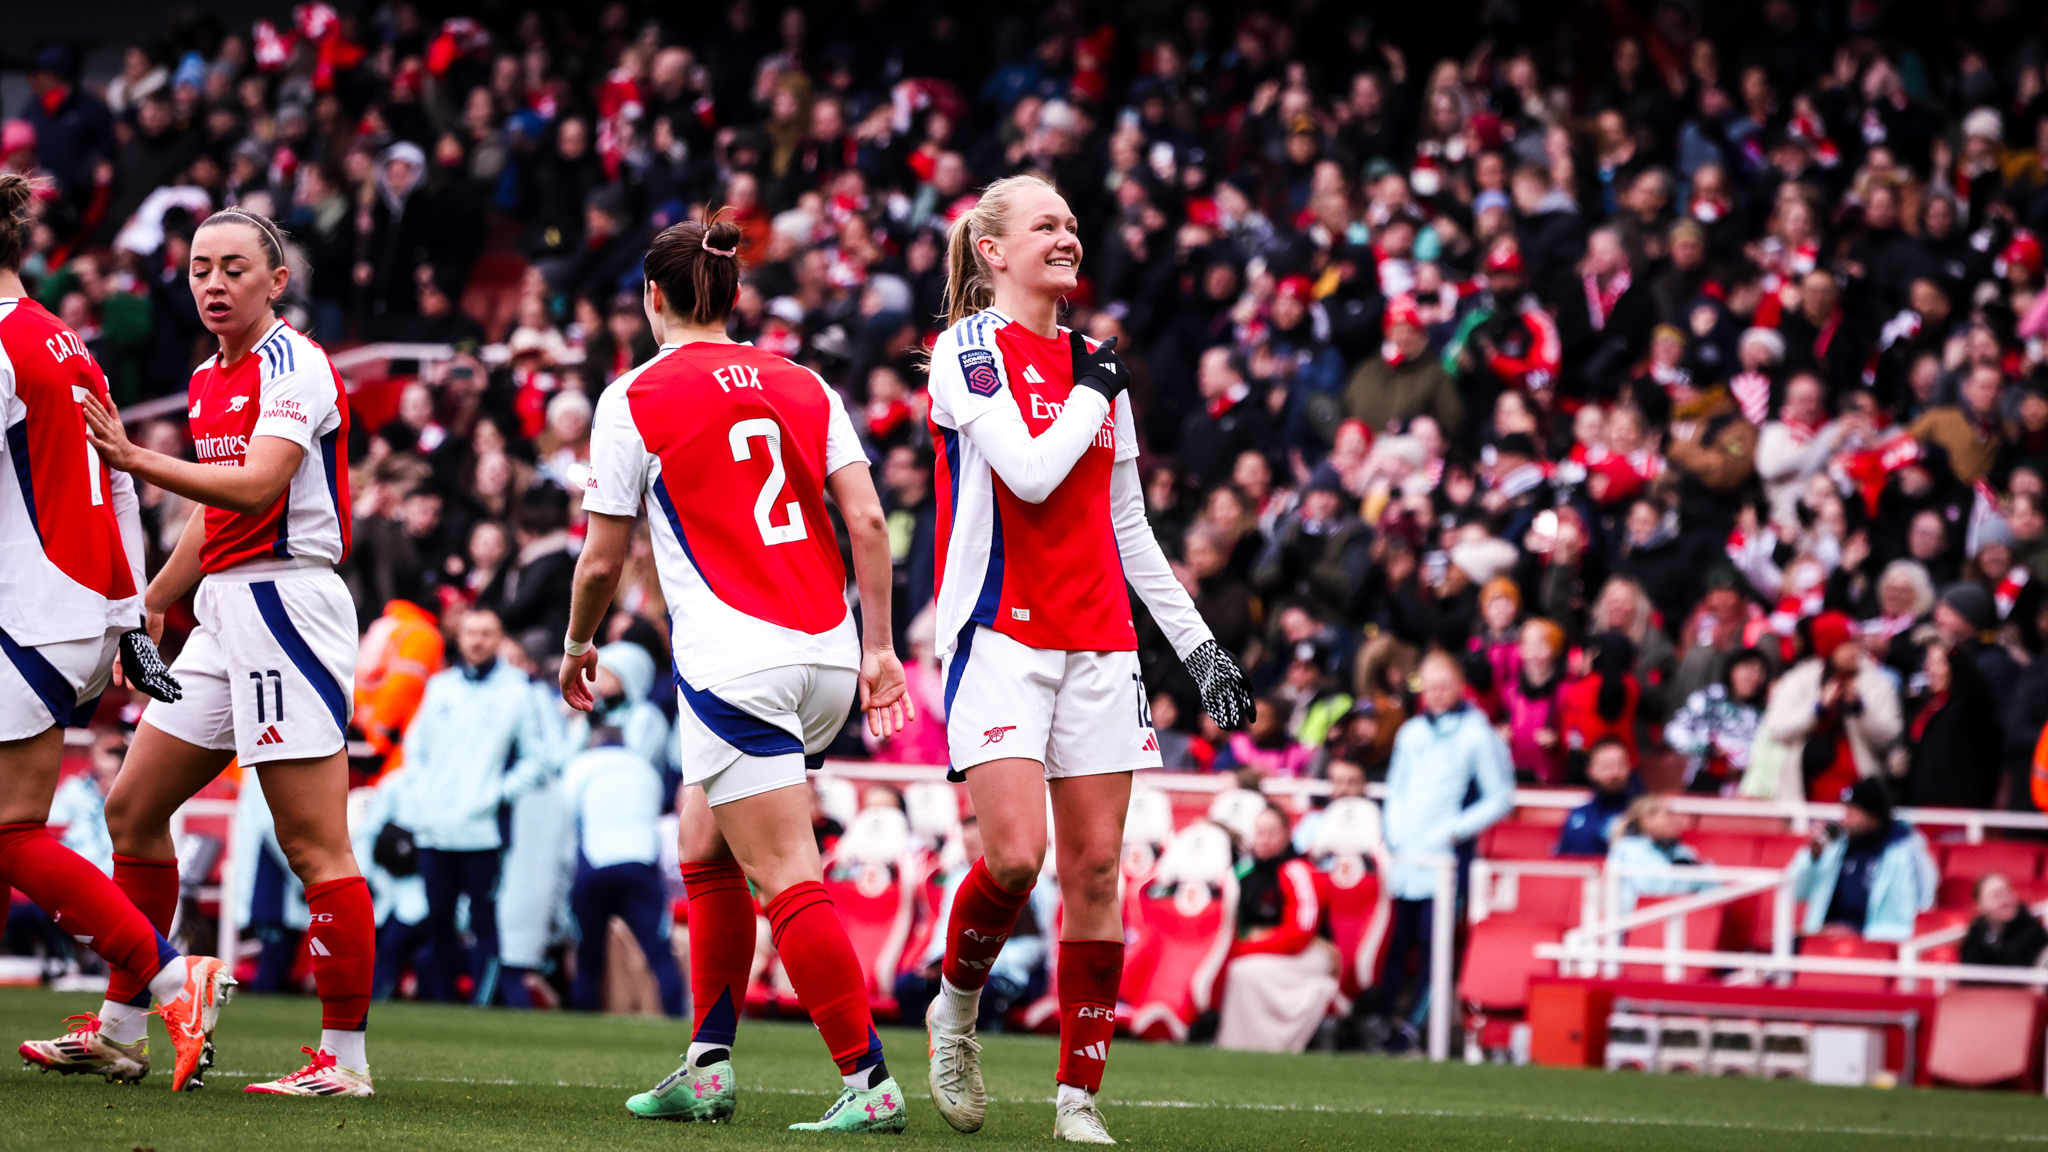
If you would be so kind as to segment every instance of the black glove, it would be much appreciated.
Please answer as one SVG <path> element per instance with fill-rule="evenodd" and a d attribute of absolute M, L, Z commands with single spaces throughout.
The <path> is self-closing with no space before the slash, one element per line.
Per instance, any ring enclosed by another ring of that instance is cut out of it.
<path fill-rule="evenodd" d="M 1073 372 L 1076 387 L 1087 387 L 1097 391 L 1113 404 L 1115 398 L 1127 388 L 1129 381 L 1128 369 L 1114 351 L 1118 338 L 1112 337 L 1101 343 L 1093 352 L 1089 351 L 1081 334 L 1076 331 L 1070 332 Z"/>
<path fill-rule="evenodd" d="M 127 684 L 160 701 L 173 704 L 182 698 L 182 687 L 166 667 L 156 646 L 145 631 L 133 628 L 120 637 L 119 655 Z"/>
<path fill-rule="evenodd" d="M 1199 646 L 1184 659 L 1185 666 L 1199 688 L 1204 708 L 1218 726 L 1226 731 L 1243 730 L 1253 717 L 1254 703 L 1250 684 L 1238 663 L 1219 643 L 1212 639 Z"/>

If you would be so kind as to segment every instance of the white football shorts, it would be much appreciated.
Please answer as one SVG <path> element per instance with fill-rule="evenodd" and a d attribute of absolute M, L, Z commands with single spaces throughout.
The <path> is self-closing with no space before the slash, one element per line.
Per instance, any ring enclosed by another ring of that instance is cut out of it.
<path fill-rule="evenodd" d="M 0 649 L 7 659 L 0 661 L 0 741 L 23 740 L 37 735 L 52 727 L 83 727 L 89 722 L 101 696 L 110 681 L 112 665 L 117 658 L 119 637 L 128 629 L 114 626 L 98 637 L 25 648 L 0 631 Z"/>
<path fill-rule="evenodd" d="M 204 577 L 194 599 L 199 624 L 170 668 L 184 692 L 177 704 L 151 700 L 141 718 L 169 735 L 203 748 L 234 752 L 244 765 L 326 757 L 342 749 L 353 706 L 352 688 L 359 643 L 354 603 L 342 578 L 322 562 L 258 562 Z"/>
<path fill-rule="evenodd" d="M 956 647 L 944 671 L 950 765 L 957 774 L 998 758 L 1024 758 L 1042 762 L 1047 779 L 1117 773 L 1162 766 L 1136 651 L 1095 652 L 1036 649 L 984 626 L 976 626 Z"/>
<path fill-rule="evenodd" d="M 853 669 L 806 664 L 767 668 L 700 689 L 677 677 L 679 703 L 677 722 L 680 760 L 686 784 L 702 786 L 712 807 L 805 782 L 807 764 L 816 763 L 845 724 L 857 695 L 859 676 Z"/>

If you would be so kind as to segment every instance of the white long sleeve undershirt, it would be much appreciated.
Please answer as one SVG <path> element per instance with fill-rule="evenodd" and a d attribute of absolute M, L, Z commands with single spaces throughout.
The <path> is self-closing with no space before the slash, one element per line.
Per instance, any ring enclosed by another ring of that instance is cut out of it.
<path fill-rule="evenodd" d="M 1127 459 L 1114 465 L 1111 480 L 1112 517 L 1125 577 L 1182 660 L 1193 650 L 1214 637 L 1199 613 L 1186 589 L 1172 571 L 1147 519 L 1142 482 L 1135 459 Z"/>
<path fill-rule="evenodd" d="M 963 425 L 960 429 L 1014 494 L 1030 504 L 1043 503 L 1064 480 L 1099 433 L 1111 409 L 1109 401 L 1092 388 L 1074 388 L 1060 414 L 1043 434 L 1033 437 L 1014 403 L 997 404 Z"/>

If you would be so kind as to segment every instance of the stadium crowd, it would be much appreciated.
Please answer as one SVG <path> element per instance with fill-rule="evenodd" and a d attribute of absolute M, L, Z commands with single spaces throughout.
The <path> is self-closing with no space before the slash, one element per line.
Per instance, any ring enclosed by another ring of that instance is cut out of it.
<path fill-rule="evenodd" d="M 332 349 L 376 341 L 452 345 L 453 355 L 393 364 L 384 419 L 350 429 L 356 545 L 345 570 L 366 630 L 356 716 L 375 773 L 403 761 L 407 787 L 380 788 L 362 850 L 385 868 L 387 990 L 414 943 L 428 945 L 420 995 L 456 995 L 461 912 L 510 1003 L 542 992 L 552 925 L 582 918 L 588 978 L 614 914 L 654 942 L 666 907 L 658 818 L 670 804 L 666 617 L 644 537 L 606 630 L 610 701 L 596 724 L 562 718 L 546 666 L 564 631 L 594 396 L 656 350 L 641 307 L 640 258 L 655 231 L 722 206 L 744 231 L 747 268 L 732 333 L 815 368 L 858 416 L 891 518 L 900 638 L 921 720 L 872 748 L 850 727 L 838 754 L 924 764 L 944 759 L 943 695 L 930 626 L 937 507 L 920 356 L 937 333 L 947 226 L 992 178 L 1030 170 L 1054 178 L 1076 211 L 1087 256 L 1066 324 L 1119 345 L 1134 372 L 1152 524 L 1219 641 L 1239 655 L 1263 694 L 1248 732 L 1219 732 L 1162 635 L 1138 622 L 1153 719 L 1171 769 L 1387 783 L 1390 845 L 1466 842 L 1500 812 L 1506 776 L 1478 763 L 1454 790 L 1402 763 L 1395 736 L 1409 718 L 1464 709 L 1457 749 L 1499 734 L 1521 785 L 1596 785 L 1594 844 L 1640 790 L 1834 800 L 1851 791 L 1890 828 L 1892 805 L 2047 808 L 2048 576 L 2048 42 L 2033 5 L 1629 4 L 1368 16 L 1347 5 L 1177 6 L 1149 26 L 1114 23 L 1084 6 L 994 10 L 878 1 L 784 7 L 734 0 L 694 27 L 629 2 L 437 19 L 397 0 L 358 8 L 306 3 L 247 29 L 190 18 L 127 48 L 118 76 L 88 80 L 66 44 L 34 55 L 31 104 L 3 110 L 0 167 L 46 177 L 28 282 L 89 343 L 124 405 L 181 393 L 204 334 L 181 275 L 195 221 L 235 204 L 278 220 L 295 246 L 288 316 Z M 1246 837 L 1245 873 L 1266 876 L 1262 936 L 1283 920 L 1284 826 Z M 245 876 L 256 926 L 294 940 L 285 871 Z M 1396 952 L 1427 936 L 1427 889 L 1397 876 Z M 156 565 L 184 523 L 181 499 L 144 492 Z M 135 438 L 175 452 L 182 422 L 155 418 Z M 675 1012 L 681 988 L 650 942 L 662 1005 Z M 573 879 L 551 887 L 562 845 L 582 844 Z"/>

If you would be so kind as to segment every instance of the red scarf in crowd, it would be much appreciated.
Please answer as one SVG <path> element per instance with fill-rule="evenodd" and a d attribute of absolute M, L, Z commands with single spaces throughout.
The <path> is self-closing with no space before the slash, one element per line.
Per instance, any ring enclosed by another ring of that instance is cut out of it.
<path fill-rule="evenodd" d="M 1631 286 L 1631 275 L 1629 269 L 1623 267 L 1610 278 L 1606 287 L 1602 287 L 1597 276 L 1589 273 L 1583 278 L 1592 328 L 1597 331 L 1603 330 L 1619 300 Z"/>

